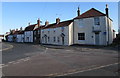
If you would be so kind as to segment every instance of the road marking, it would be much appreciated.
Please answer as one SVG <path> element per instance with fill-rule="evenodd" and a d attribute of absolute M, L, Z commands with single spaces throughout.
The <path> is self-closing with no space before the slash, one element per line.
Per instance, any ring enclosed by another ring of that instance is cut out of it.
<path fill-rule="evenodd" d="M 97 67 L 93 68 L 89 68 L 86 70 L 84 70 L 73 72 L 60 75 L 56 75 L 59 76 L 64 76 L 77 73 L 80 73 L 93 70 L 102 68 L 107 67 L 113 65 L 120 64 L 118 63 L 112 63 L 114 64 L 110 64 Z"/>
<path fill-rule="evenodd" d="M 10 61 L 12 62 L 8 62 L 8 64 L 11 64 L 15 62 L 16 61 Z"/>
<path fill-rule="evenodd" d="M 65 50 L 68 51 L 72 51 L 70 50 Z"/>
<path fill-rule="evenodd" d="M 13 45 L 7 44 L 8 45 L 11 47 L 0 50 L 1 51 L 3 51 L 13 48 Z"/>

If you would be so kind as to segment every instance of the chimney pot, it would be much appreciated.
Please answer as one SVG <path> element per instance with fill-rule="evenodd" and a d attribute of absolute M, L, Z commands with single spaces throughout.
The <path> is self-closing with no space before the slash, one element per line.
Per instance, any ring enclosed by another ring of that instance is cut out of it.
<path fill-rule="evenodd" d="M 106 16 L 109 17 L 108 9 L 108 5 L 106 3 L 106 10 L 105 8 L 106 12 Z"/>
<path fill-rule="evenodd" d="M 45 23 L 45 25 L 46 27 L 49 23 L 47 20 Z"/>
<path fill-rule="evenodd" d="M 60 22 L 60 18 L 56 18 L 56 23 L 58 24 Z"/>
<path fill-rule="evenodd" d="M 77 14 L 79 17 L 80 14 L 80 10 L 78 6 Z"/>
<path fill-rule="evenodd" d="M 39 17 L 37 21 L 38 27 L 40 26 L 40 21 Z"/>

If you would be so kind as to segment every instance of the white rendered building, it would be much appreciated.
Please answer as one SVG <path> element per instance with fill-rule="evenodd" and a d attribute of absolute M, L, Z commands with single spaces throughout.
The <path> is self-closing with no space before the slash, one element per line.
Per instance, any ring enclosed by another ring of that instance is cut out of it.
<path fill-rule="evenodd" d="M 113 32 L 112 23 L 113 21 L 109 18 L 108 11 L 108 7 L 106 4 L 106 12 L 105 14 L 93 8 L 92 8 L 84 13 L 80 15 L 80 11 L 78 7 L 78 16 L 76 17 L 72 20 L 71 20 L 60 22 L 60 19 L 58 18 L 56 19 L 56 23 L 50 24 L 46 22 L 45 28 L 41 29 L 41 43 L 44 44 L 62 45 L 71 45 L 76 44 L 93 45 L 107 45 L 112 43 L 115 34 L 114 33 L 116 32 Z"/>

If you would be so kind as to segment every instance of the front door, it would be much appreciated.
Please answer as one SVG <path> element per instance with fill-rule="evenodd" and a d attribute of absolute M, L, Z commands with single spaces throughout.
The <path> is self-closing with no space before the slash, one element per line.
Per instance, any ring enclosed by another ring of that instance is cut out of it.
<path fill-rule="evenodd" d="M 99 45 L 99 33 L 95 33 L 95 45 Z"/>
<path fill-rule="evenodd" d="M 62 45 L 64 45 L 64 37 L 62 37 Z"/>

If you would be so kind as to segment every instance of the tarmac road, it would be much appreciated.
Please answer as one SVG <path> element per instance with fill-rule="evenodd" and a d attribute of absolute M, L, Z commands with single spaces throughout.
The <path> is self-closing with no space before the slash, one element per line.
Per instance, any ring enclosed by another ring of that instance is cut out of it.
<path fill-rule="evenodd" d="M 14 46 L 13 48 L 5 51 L 3 51 L 3 64 L 4 62 L 3 68 L 3 72 L 4 76 L 60 76 L 64 75 L 77 76 L 117 76 L 118 74 L 116 72 L 118 68 L 117 64 L 118 62 L 118 53 L 116 50 L 99 48 L 100 49 L 92 48 L 74 47 L 58 49 L 45 47 L 39 45 L 14 43 L 9 43 L 9 44 Z M 90 70 L 90 69 L 94 69 L 95 70 Z M 113 67 L 108 67 L 111 66 Z M 82 71 L 84 72 L 81 72 Z M 102 74 L 99 74 L 100 73 Z"/>

